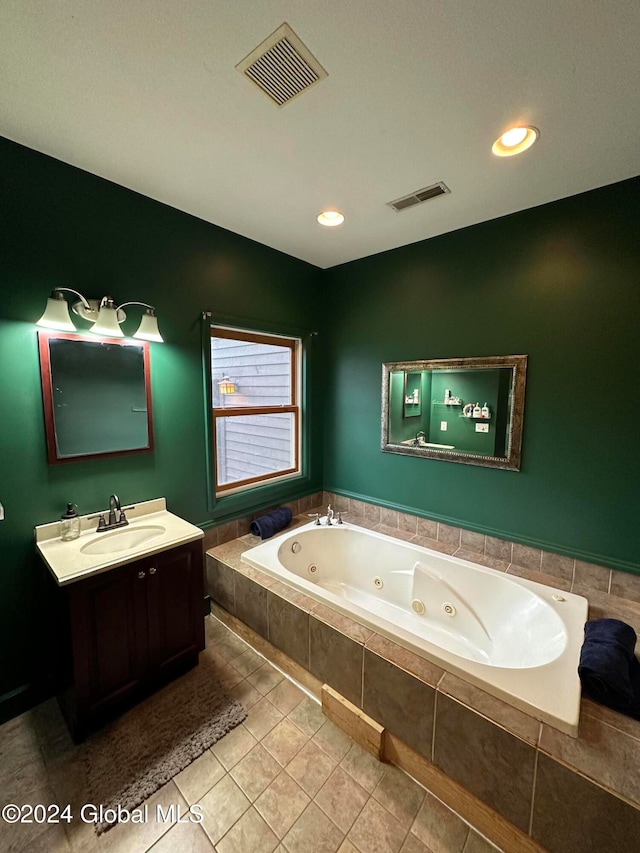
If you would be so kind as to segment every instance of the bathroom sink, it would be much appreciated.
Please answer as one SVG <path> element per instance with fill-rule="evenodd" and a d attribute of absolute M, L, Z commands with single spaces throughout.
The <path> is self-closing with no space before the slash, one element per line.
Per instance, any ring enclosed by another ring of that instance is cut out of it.
<path fill-rule="evenodd" d="M 101 538 L 95 539 L 83 546 L 80 551 L 85 554 L 108 554 L 127 550 L 145 544 L 162 535 L 165 531 L 164 526 L 152 525 L 132 528 L 127 528 L 111 533 L 101 535 Z"/>

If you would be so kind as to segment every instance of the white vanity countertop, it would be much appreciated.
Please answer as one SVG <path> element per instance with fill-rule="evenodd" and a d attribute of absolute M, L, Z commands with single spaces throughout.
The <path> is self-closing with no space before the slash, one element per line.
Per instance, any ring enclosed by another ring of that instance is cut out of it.
<path fill-rule="evenodd" d="M 96 533 L 97 519 L 89 520 L 89 516 L 81 516 L 81 533 L 78 539 L 70 541 L 61 541 L 58 521 L 38 526 L 34 528 L 36 548 L 60 587 L 136 560 L 203 537 L 202 529 L 167 511 L 165 498 L 140 503 L 126 513 L 129 525 L 109 531 Z M 121 531 L 134 531 L 150 527 L 158 528 L 147 542 L 118 550 L 114 549 L 106 553 L 84 553 L 84 549 Z M 108 519 L 108 509 L 104 513 Z"/>

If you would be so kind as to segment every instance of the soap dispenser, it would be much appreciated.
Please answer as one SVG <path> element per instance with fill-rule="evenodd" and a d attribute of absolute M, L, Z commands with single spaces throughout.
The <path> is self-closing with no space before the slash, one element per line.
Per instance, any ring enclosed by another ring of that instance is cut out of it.
<path fill-rule="evenodd" d="M 74 503 L 68 503 L 66 511 L 61 517 L 60 526 L 61 539 L 65 541 L 76 540 L 80 535 L 81 525 L 81 521 L 76 511 Z"/>

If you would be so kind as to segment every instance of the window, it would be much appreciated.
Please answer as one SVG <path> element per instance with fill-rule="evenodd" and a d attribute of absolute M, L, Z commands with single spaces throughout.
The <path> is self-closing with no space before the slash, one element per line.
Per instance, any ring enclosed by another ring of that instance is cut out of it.
<path fill-rule="evenodd" d="M 291 338 L 221 327 L 211 327 L 212 398 L 213 404 L 213 438 L 215 446 L 215 491 L 217 495 L 233 492 L 261 483 L 298 475 L 300 471 L 300 369 L 301 339 Z"/>

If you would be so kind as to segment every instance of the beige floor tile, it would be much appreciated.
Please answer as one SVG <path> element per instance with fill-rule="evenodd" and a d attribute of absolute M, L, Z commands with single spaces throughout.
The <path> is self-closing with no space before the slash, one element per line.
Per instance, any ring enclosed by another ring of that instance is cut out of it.
<path fill-rule="evenodd" d="M 338 851 L 338 853 L 360 853 L 354 845 L 346 838 L 345 838 Z"/>
<path fill-rule="evenodd" d="M 149 853 L 214 853 L 214 847 L 199 823 L 186 822 L 178 824 L 173 827 L 165 834 L 150 848 Z M 129 853 L 138 853 L 133 850 Z"/>
<path fill-rule="evenodd" d="M 274 688 L 266 696 L 282 714 L 287 715 L 297 707 L 307 697 L 303 691 L 290 681 L 285 678 Z"/>
<path fill-rule="evenodd" d="M 94 836 L 97 841 L 95 850 L 101 853 L 132 853 L 132 851 L 145 851 L 160 839 L 175 824 L 175 819 L 163 820 L 158 813 L 158 805 L 168 814 L 169 807 L 174 806 L 183 816 L 188 810 L 188 806 L 175 785 L 172 781 L 162 787 L 145 802 L 148 809 L 148 820 L 143 823 L 121 823 L 99 836 Z M 173 819 L 178 816 L 174 811 Z"/>
<path fill-rule="evenodd" d="M 269 663 L 266 663 L 249 675 L 247 679 L 258 691 L 264 695 L 268 694 L 273 688 L 283 680 L 284 676 Z"/>
<path fill-rule="evenodd" d="M 229 690 L 244 680 L 244 675 L 234 668 L 231 664 L 227 663 L 220 664 L 216 663 L 216 673 L 221 684 L 225 689 Z"/>
<path fill-rule="evenodd" d="M 432 853 L 420 840 L 416 835 L 411 832 L 409 832 L 401 848 L 400 853 Z"/>
<path fill-rule="evenodd" d="M 286 772 L 282 772 L 260 796 L 255 803 L 257 809 L 278 837 L 282 839 L 309 803 L 310 799 Z"/>
<path fill-rule="evenodd" d="M 353 744 L 349 752 L 341 762 L 341 766 L 366 790 L 370 793 L 374 790 L 381 779 L 386 769 L 386 765 L 379 761 L 367 751 L 357 744 Z"/>
<path fill-rule="evenodd" d="M 300 750 L 308 740 L 308 737 L 304 734 L 292 723 L 288 719 L 284 719 L 276 726 L 262 739 L 261 743 L 284 768 Z"/>
<path fill-rule="evenodd" d="M 246 727 L 254 736 L 257 740 L 261 740 L 267 734 L 283 719 L 283 715 L 266 697 L 261 697 L 248 711 L 248 715 L 244 723 Z"/>
<path fill-rule="evenodd" d="M 230 665 L 236 669 L 244 678 L 265 664 L 265 659 L 252 649 L 250 648 L 239 656 L 230 661 Z"/>
<path fill-rule="evenodd" d="M 282 769 L 280 765 L 261 744 L 257 744 L 245 757 L 240 760 L 230 772 L 232 777 L 252 803 L 259 796 L 278 775 Z"/>
<path fill-rule="evenodd" d="M 326 781 L 336 767 L 336 762 L 316 744 L 312 741 L 308 741 L 286 767 L 287 771 L 298 783 L 309 796 L 314 797 Z"/>
<path fill-rule="evenodd" d="M 13 766 L 11 772 L 7 772 L 2 779 L 0 785 L 0 806 L 10 803 L 31 804 L 43 803 L 42 796 L 52 796 L 53 794 L 46 765 L 43 759 L 39 755 L 35 760 L 17 767 Z"/>
<path fill-rule="evenodd" d="M 211 751 L 227 771 L 229 770 L 256 745 L 257 741 L 244 725 L 240 724 L 211 747 Z"/>
<path fill-rule="evenodd" d="M 229 634 L 222 639 L 215 642 L 209 646 L 221 657 L 226 661 L 230 661 L 237 657 L 250 648 L 247 643 L 229 631 Z"/>
<path fill-rule="evenodd" d="M 315 801 L 318 805 L 339 828 L 345 834 L 349 831 L 368 799 L 369 795 L 342 767 L 337 767 L 315 797 Z"/>
<path fill-rule="evenodd" d="M 250 806 L 249 801 L 235 782 L 229 775 L 225 775 L 201 801 L 203 816 L 202 826 L 214 845 L 220 840 Z"/>
<path fill-rule="evenodd" d="M 306 695 L 293 711 L 288 714 L 288 718 L 306 734 L 311 737 L 320 729 L 327 719 L 323 713 L 320 703 Z"/>
<path fill-rule="evenodd" d="M 238 821 L 216 845 L 216 853 L 271 853 L 279 843 L 278 839 L 257 811 L 251 806 Z"/>
<path fill-rule="evenodd" d="M 87 777 L 85 764 L 79 751 L 74 756 L 47 765 L 50 785 L 54 792 L 58 803 L 69 803 L 79 794 L 86 792 L 87 788 Z"/>
<path fill-rule="evenodd" d="M 499 853 L 499 849 L 492 844 L 473 830 L 471 828 L 464 849 L 464 853 Z"/>
<path fill-rule="evenodd" d="M 262 698 L 262 695 L 248 680 L 244 679 L 227 691 L 231 696 L 239 701 L 247 711 Z"/>
<path fill-rule="evenodd" d="M 225 770 L 210 750 L 206 750 L 201 756 L 196 759 L 182 771 L 175 776 L 173 780 L 189 805 L 196 803 L 225 775 Z"/>
<path fill-rule="evenodd" d="M 468 833 L 468 827 L 459 817 L 433 796 L 427 792 L 425 800 L 411 828 L 412 832 L 434 853 L 460 853 L 464 848 Z"/>
<path fill-rule="evenodd" d="M 375 799 L 371 798 L 361 811 L 352 828 L 348 837 L 362 853 L 398 853 L 405 839 L 407 833 L 403 826 L 379 803 Z"/>
<path fill-rule="evenodd" d="M 409 830 L 425 798 L 425 789 L 396 767 L 387 766 L 381 779 L 372 795 Z"/>
<path fill-rule="evenodd" d="M 335 853 L 343 840 L 343 834 L 321 810 L 312 801 L 286 835 L 283 842 L 289 853 L 329 853 Z"/>
<path fill-rule="evenodd" d="M 340 762 L 350 750 L 353 743 L 352 739 L 348 736 L 332 722 L 327 719 L 313 737 L 313 741 L 328 753 L 336 762 Z"/>
<path fill-rule="evenodd" d="M 44 831 L 28 843 L 26 847 L 20 848 L 26 853 L 70 853 L 71 849 L 63 824 L 55 825 L 44 825 Z M 6 853 L 12 853 L 13 849 L 10 844 L 3 832 L 0 841 L 0 848 Z"/>
<path fill-rule="evenodd" d="M 35 823 L 23 823 L 7 824 L 3 821 L 0 825 L 1 827 L 0 840 L 0 849 L 5 853 L 8 851 L 27 851 L 31 849 L 43 849 L 41 838 L 47 831 L 47 825 Z M 24 805 L 20 800 L 16 805 Z"/>
<path fill-rule="evenodd" d="M 27 765 L 39 764 L 44 767 L 44 758 L 41 752 L 38 741 L 34 732 L 29 733 L 26 729 L 21 728 L 0 738 L 0 780 L 2 784 L 8 778 L 14 775 Z"/>

